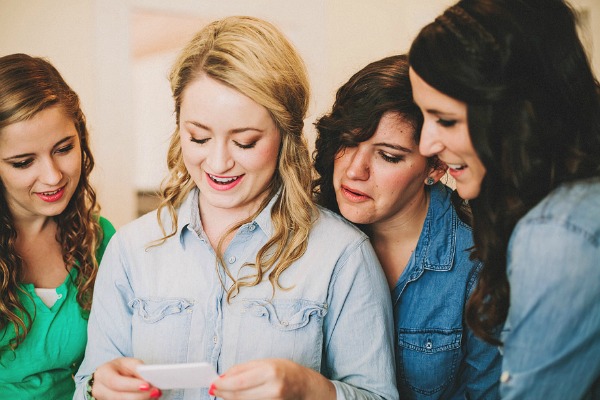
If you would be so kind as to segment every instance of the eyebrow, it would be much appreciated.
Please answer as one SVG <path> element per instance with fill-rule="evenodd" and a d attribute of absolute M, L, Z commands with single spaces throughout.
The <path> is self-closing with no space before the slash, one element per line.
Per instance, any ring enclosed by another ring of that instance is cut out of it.
<path fill-rule="evenodd" d="M 382 142 L 383 143 L 375 143 L 376 146 L 381 146 L 389 148 L 396 150 L 402 151 L 408 153 L 412 153 L 412 150 L 403 146 Z"/>
<path fill-rule="evenodd" d="M 454 112 L 446 112 L 435 109 L 426 109 L 425 111 L 428 113 L 433 114 L 438 116 L 442 115 L 447 117 L 451 117 L 458 118 L 458 115 Z"/>
<path fill-rule="evenodd" d="M 8 161 L 21 158 L 30 157 L 35 155 L 35 153 L 23 153 L 25 154 L 21 154 L 8 157 L 3 159 L 3 161 Z M 53 149 L 60 146 L 61 145 L 66 142 L 75 138 L 75 135 L 71 135 L 64 138 L 58 141 L 53 147 Z"/>
<path fill-rule="evenodd" d="M 252 127 L 239 127 L 241 128 L 236 128 L 229 131 L 230 134 L 243 133 L 241 132 L 252 131 L 259 132 L 261 133 L 265 131 L 263 130 L 258 128 Z M 185 121 L 185 122 L 193 125 L 201 129 L 206 130 L 212 132 L 211 128 L 199 122 L 195 121 Z"/>

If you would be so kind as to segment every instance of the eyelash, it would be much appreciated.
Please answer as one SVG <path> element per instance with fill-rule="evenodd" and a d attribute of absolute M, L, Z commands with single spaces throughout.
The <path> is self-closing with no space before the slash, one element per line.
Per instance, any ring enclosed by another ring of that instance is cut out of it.
<path fill-rule="evenodd" d="M 379 152 L 380 156 L 387 162 L 395 164 L 400 162 L 405 158 L 402 156 L 390 156 L 388 155 L 384 152 Z"/>
<path fill-rule="evenodd" d="M 27 159 L 19 162 L 13 163 L 12 164 L 13 167 L 19 169 L 24 169 L 28 167 L 33 163 L 33 159 Z M 74 144 L 70 144 L 56 150 L 55 152 L 60 154 L 64 154 L 68 153 L 74 148 Z"/>
<path fill-rule="evenodd" d="M 455 125 L 457 121 L 455 120 L 447 120 L 440 118 L 438 118 L 438 119 L 436 122 L 443 127 L 449 128 Z"/>
<path fill-rule="evenodd" d="M 32 159 L 29 159 L 15 163 L 11 163 L 14 168 L 20 169 L 24 169 L 28 167 L 33 161 Z"/>
<path fill-rule="evenodd" d="M 240 148 L 243 149 L 250 149 L 255 147 L 256 143 L 257 142 L 253 142 L 248 144 L 244 144 L 234 141 L 235 145 Z M 191 138 L 189 139 L 193 142 L 201 145 L 207 143 L 210 138 L 200 139 Z"/>

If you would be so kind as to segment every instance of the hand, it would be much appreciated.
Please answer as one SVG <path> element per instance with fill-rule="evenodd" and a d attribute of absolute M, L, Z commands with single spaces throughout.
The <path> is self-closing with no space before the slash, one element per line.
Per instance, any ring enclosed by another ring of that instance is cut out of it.
<path fill-rule="evenodd" d="M 319 373 L 288 360 L 280 359 L 267 359 L 253 361 L 237 365 L 231 368 L 222 376 L 214 382 L 210 389 L 211 394 L 226 400 L 287 400 L 300 399 L 305 400 L 314 399 L 325 400 L 330 399 L 335 400 L 336 396 L 334 384 Z"/>
<path fill-rule="evenodd" d="M 111 400 L 137 400 L 158 399 L 162 394 L 160 390 L 152 386 L 138 375 L 136 368 L 139 365 L 144 363 L 140 360 L 132 358 L 118 358 L 102 365 L 94 372 L 94 382 L 92 388 L 92 396 L 98 400 L 110 399 Z"/>

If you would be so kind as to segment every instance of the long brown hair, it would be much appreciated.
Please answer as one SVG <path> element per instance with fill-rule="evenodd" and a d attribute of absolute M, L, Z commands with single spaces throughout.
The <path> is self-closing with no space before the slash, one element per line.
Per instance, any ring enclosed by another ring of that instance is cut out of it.
<path fill-rule="evenodd" d="M 99 206 L 96 201 L 96 195 L 89 182 L 89 175 L 95 163 L 90 150 L 85 118 L 77 94 L 70 88 L 56 69 L 46 60 L 22 54 L 13 54 L 0 58 L 0 134 L 6 126 L 30 119 L 39 112 L 49 107 L 60 106 L 73 121 L 77 131 L 81 145 L 82 171 L 77 187 L 65 210 L 54 218 L 58 226 L 57 239 L 62 249 L 63 260 L 67 268 L 73 268 L 78 271 L 75 283 L 77 290 L 77 301 L 83 310 L 90 311 L 93 287 L 97 271 L 97 264 L 95 253 L 102 239 L 102 233 L 98 222 Z M 19 286 L 23 272 L 23 261 L 15 249 L 15 243 L 18 235 L 5 196 L 5 188 L 0 179 L 0 332 L 9 325 L 13 325 L 15 336 L 9 346 L 14 350 L 24 340 L 30 328 L 35 316 L 28 313 L 20 299 L 19 294 L 29 295 Z"/>
<path fill-rule="evenodd" d="M 179 134 L 179 113 L 184 90 L 199 76 L 204 74 L 237 90 L 268 110 L 281 134 L 282 140 L 276 172 L 269 188 L 270 192 L 255 214 L 237 223 L 224 234 L 216 249 L 217 259 L 217 268 L 222 268 L 234 283 L 228 290 L 228 300 L 244 287 L 260 284 L 266 272 L 274 290 L 280 288 L 279 277 L 292 263 L 303 255 L 306 249 L 308 236 L 317 212 L 311 197 L 311 167 L 307 144 L 303 136 L 304 121 L 309 101 L 309 85 L 305 65 L 294 47 L 276 27 L 268 22 L 257 18 L 233 16 L 214 22 L 201 29 L 182 51 L 171 70 L 170 78 L 175 107 L 177 127 L 171 138 L 167 159 L 169 174 L 161 189 L 162 200 L 157 212 L 158 221 L 165 236 L 157 244 L 174 235 L 177 224 L 176 209 L 195 186 L 183 162 Z M 258 252 L 254 263 L 245 264 L 253 269 L 253 275 L 238 279 L 231 275 L 223 259 L 223 239 L 255 218 L 275 195 L 278 195 L 271 212 L 271 217 L 274 228 L 273 235 Z M 167 233 L 161 217 L 161 209 L 168 210 L 171 220 L 171 230 Z"/>

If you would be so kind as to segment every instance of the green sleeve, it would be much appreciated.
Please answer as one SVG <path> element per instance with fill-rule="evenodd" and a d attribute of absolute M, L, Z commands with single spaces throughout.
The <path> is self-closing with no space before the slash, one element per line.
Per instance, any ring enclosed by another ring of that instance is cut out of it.
<path fill-rule="evenodd" d="M 109 241 L 114 234 L 115 230 L 114 226 L 106 219 L 100 216 L 99 222 L 103 235 L 102 242 L 98 248 L 96 254 L 98 264 L 100 264 L 102 257 L 107 246 Z"/>

